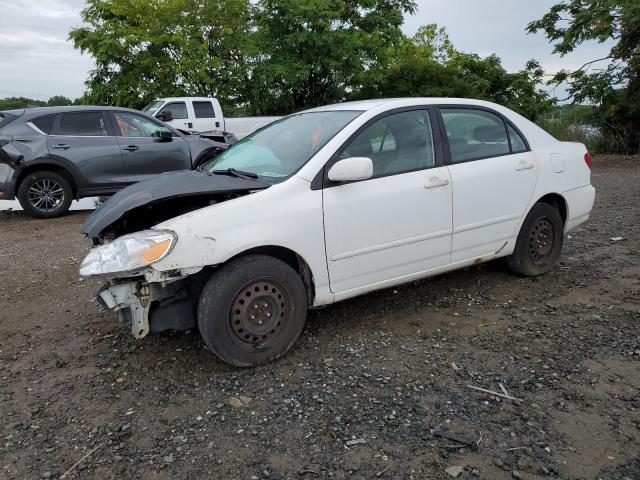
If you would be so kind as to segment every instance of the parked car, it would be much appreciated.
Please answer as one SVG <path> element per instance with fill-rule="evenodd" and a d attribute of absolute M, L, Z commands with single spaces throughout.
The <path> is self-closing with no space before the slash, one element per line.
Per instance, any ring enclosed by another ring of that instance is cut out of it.
<path fill-rule="evenodd" d="M 235 137 L 227 135 L 224 142 L 212 140 L 220 135 L 192 135 L 181 132 L 147 115 L 134 110 L 112 107 L 48 107 L 0 112 L 0 200 L 10 200 L 16 197 L 25 211 L 34 217 L 49 218 L 65 214 L 74 198 L 109 195 L 130 184 L 151 178 L 160 173 L 173 170 L 190 170 L 213 157 L 235 142 Z"/>
<path fill-rule="evenodd" d="M 143 111 L 171 125 L 175 128 L 192 132 L 213 131 L 218 130 L 232 133 L 240 140 L 256 130 L 282 117 L 272 116 L 228 118 L 224 117 L 219 101 L 215 98 L 195 97 L 172 97 L 157 99 L 146 106 Z"/>
<path fill-rule="evenodd" d="M 506 108 L 488 102 L 462 99 L 409 98 L 346 103 L 312 109 L 284 118 L 246 138 L 196 171 L 167 174 L 119 192 L 88 218 L 82 231 L 99 245 L 92 249 L 80 266 L 80 275 L 108 279 L 97 295 L 101 304 L 131 326 L 133 335 L 141 339 L 150 331 L 198 326 L 207 346 L 224 361 L 240 366 L 256 365 L 279 358 L 291 347 L 302 330 L 308 310 L 376 290 L 503 257 L 515 272 L 532 277 L 552 270 L 560 255 L 564 235 L 588 219 L 596 193 L 590 182 L 590 158 L 583 144 L 560 142 L 528 120 Z M 174 217 L 175 210 L 190 212 Z"/>

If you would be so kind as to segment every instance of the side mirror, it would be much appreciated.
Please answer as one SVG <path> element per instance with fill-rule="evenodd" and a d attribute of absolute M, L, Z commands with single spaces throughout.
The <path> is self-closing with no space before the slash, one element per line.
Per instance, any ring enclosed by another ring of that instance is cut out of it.
<path fill-rule="evenodd" d="M 163 111 L 159 113 L 155 116 L 160 120 L 166 122 L 171 121 L 173 120 L 173 116 L 171 111 Z"/>
<path fill-rule="evenodd" d="M 371 178 L 373 175 L 373 163 L 371 159 L 367 157 L 351 157 L 339 161 L 331 167 L 328 173 L 328 178 L 330 181 L 339 182 L 365 180 Z"/>
<path fill-rule="evenodd" d="M 156 132 L 156 136 L 158 137 L 160 141 L 164 142 L 168 142 L 172 141 L 173 137 L 173 136 L 172 132 L 165 130 L 157 130 Z"/>

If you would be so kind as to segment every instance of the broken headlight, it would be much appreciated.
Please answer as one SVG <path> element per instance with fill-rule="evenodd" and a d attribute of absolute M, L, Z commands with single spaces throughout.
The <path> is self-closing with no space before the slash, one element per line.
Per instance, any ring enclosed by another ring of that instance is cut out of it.
<path fill-rule="evenodd" d="M 132 273 L 164 258 L 171 250 L 177 239 L 173 232 L 158 230 L 145 230 L 117 238 L 112 243 L 93 248 L 81 263 L 80 270 L 80 275 L 85 277 L 92 276 L 109 276 L 113 274 Z"/>

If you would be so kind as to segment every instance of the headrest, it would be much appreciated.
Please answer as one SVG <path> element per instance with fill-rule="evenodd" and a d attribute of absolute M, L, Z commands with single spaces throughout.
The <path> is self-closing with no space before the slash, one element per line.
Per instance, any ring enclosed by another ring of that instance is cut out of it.
<path fill-rule="evenodd" d="M 480 126 L 475 129 L 473 135 L 474 140 L 482 143 L 497 142 L 502 142 L 507 139 L 505 127 L 501 125 L 492 125 L 490 126 Z"/>

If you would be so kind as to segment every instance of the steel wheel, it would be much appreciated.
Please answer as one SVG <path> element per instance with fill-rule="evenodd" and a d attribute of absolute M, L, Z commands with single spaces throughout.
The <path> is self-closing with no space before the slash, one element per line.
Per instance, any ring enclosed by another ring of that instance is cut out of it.
<path fill-rule="evenodd" d="M 554 233 L 554 225 L 546 218 L 542 218 L 537 221 L 532 228 L 529 240 L 529 253 L 532 259 L 536 263 L 542 263 L 553 249 Z"/>
<path fill-rule="evenodd" d="M 33 208 L 41 212 L 46 213 L 57 209 L 64 203 L 64 190 L 61 185 L 54 180 L 45 178 L 38 180 L 31 185 L 28 190 L 28 198 L 29 202 Z"/>
<path fill-rule="evenodd" d="M 254 282 L 241 289 L 232 301 L 229 318 L 231 328 L 236 338 L 242 342 L 254 348 L 264 347 L 276 341 L 285 327 L 289 316 L 288 299 L 284 290 L 274 282 L 265 280 Z"/>

